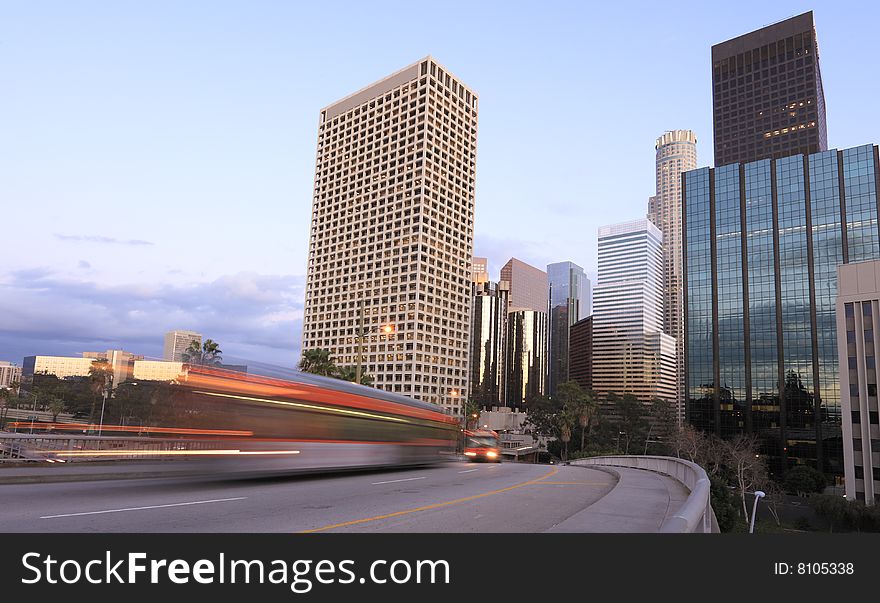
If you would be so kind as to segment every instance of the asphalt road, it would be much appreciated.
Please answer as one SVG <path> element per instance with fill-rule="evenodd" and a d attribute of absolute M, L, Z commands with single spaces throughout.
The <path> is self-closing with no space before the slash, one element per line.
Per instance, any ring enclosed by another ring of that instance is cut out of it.
<path fill-rule="evenodd" d="M 435 467 L 282 478 L 233 480 L 143 479 L 0 485 L 0 532 L 304 532 L 308 531 L 407 532 L 543 532 L 597 501 L 614 487 L 616 478 L 604 472 L 581 467 L 508 463 L 482 464 L 451 462 Z"/>

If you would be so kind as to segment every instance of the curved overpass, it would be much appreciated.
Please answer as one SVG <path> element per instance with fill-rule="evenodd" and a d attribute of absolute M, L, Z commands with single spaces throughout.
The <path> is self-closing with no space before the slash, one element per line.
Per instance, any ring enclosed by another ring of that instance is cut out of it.
<path fill-rule="evenodd" d="M 434 467 L 285 478 L 234 480 L 194 478 L 115 479 L 143 476 L 144 465 L 128 463 L 0 468 L 0 494 L 8 511 L 0 516 L 0 532 L 145 532 L 164 531 L 199 532 L 511 532 L 587 531 L 608 532 L 660 531 L 665 520 L 676 515 L 690 495 L 684 486 L 667 483 L 644 486 L 662 474 L 628 467 L 524 464 L 517 463 L 481 464 L 450 462 Z"/>

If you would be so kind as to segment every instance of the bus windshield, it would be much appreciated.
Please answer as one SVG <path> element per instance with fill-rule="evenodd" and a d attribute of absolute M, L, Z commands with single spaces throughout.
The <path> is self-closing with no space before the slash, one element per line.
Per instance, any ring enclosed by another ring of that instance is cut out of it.
<path fill-rule="evenodd" d="M 489 436 L 469 436 L 468 439 L 467 446 L 470 447 L 480 448 L 485 447 L 497 447 L 498 443 L 497 439 Z"/>

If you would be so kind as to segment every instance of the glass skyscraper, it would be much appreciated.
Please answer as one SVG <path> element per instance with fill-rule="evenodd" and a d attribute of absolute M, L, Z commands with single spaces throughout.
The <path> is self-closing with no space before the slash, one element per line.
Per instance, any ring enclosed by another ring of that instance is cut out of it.
<path fill-rule="evenodd" d="M 486 281 L 473 283 L 474 292 L 472 301 L 471 320 L 471 339 L 469 360 L 470 372 L 470 394 L 468 399 L 485 406 L 496 406 L 504 401 L 505 362 L 509 285 L 505 280 L 498 283 Z"/>
<path fill-rule="evenodd" d="M 840 151 L 834 150 L 689 171 L 682 176 L 685 282 L 685 377 L 688 420 L 696 427 L 727 437 L 746 432 L 760 436 L 762 452 L 770 457 L 772 469 L 778 471 L 795 462 L 809 463 L 829 473 L 842 474 L 841 420 L 835 315 L 837 265 L 880 258 L 880 232 L 878 228 L 878 147 L 867 145 Z"/>
<path fill-rule="evenodd" d="M 507 332 L 506 357 L 507 371 L 505 389 L 505 406 L 518 408 L 533 398 L 546 394 L 547 356 L 548 347 L 547 334 L 547 312 L 528 309 L 514 309 L 507 314 Z"/>
<path fill-rule="evenodd" d="M 590 283 L 582 268 L 572 262 L 567 261 L 547 265 L 547 273 L 549 284 L 549 346 L 547 394 L 555 397 L 558 386 L 569 380 L 569 328 L 575 323 L 589 315 L 590 296 L 591 292 Z"/>

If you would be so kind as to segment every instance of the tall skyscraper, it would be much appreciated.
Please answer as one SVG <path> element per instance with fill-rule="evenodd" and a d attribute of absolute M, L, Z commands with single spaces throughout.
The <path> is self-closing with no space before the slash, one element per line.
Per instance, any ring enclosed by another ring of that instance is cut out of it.
<path fill-rule="evenodd" d="M 880 333 L 874 323 L 874 317 L 880 316 L 880 260 L 842 265 L 838 267 L 838 294 L 836 304 L 836 317 L 840 382 L 843 454 L 846 497 L 850 500 L 859 500 L 868 505 L 876 504 L 880 488 L 880 462 L 880 451 L 878 406 L 877 351 L 880 346 Z"/>
<path fill-rule="evenodd" d="M 505 406 L 512 408 L 519 408 L 534 397 L 546 395 L 548 339 L 547 312 L 521 308 L 511 310 L 507 317 L 507 336 L 506 357 L 507 371 L 505 389 Z"/>
<path fill-rule="evenodd" d="M 716 45 L 712 47 L 712 67 L 715 166 L 721 166 L 736 162 L 749 162 L 766 158 L 778 158 L 795 154 L 807 154 L 827 150 L 827 136 L 824 98 L 813 15 L 810 11 Z"/>
<path fill-rule="evenodd" d="M 488 270 L 488 259 L 483 257 L 478 257 L 474 256 L 472 260 L 471 278 L 472 282 L 480 284 L 485 283 L 489 281 Z"/>
<path fill-rule="evenodd" d="M 663 331 L 676 339 L 676 354 L 679 382 L 677 399 L 679 419 L 684 419 L 684 355 L 682 289 L 681 173 L 697 168 L 696 137 L 691 130 L 675 130 L 666 132 L 656 140 L 656 193 L 649 201 L 648 218 L 663 234 Z"/>
<path fill-rule="evenodd" d="M 675 339 L 663 332 L 662 232 L 646 219 L 600 227 L 598 245 L 598 281 L 595 291 L 593 322 L 593 389 L 599 396 L 632 394 L 645 404 L 659 398 L 673 401 L 676 395 Z"/>
<path fill-rule="evenodd" d="M 448 412 L 458 414 L 468 386 L 468 364 L 478 95 L 429 56 L 322 109 L 320 113 L 303 325 L 302 350 L 328 348 L 337 364 L 351 367 L 362 365 L 377 387 L 443 405 Z"/>
<path fill-rule="evenodd" d="M 509 301 L 511 309 L 529 309 L 546 313 L 548 306 L 548 295 L 549 287 L 547 273 L 515 258 L 511 258 L 501 269 L 500 280 L 508 282 L 510 286 L 510 297 Z"/>
<path fill-rule="evenodd" d="M 775 469 L 783 470 L 791 456 L 830 473 L 842 474 L 840 390 L 835 311 L 837 265 L 880 258 L 877 205 L 880 171 L 877 146 L 866 146 L 690 171 L 683 175 L 683 197 L 686 388 L 689 421 L 700 428 L 727 437 L 742 433 L 756 433 Z"/>
<path fill-rule="evenodd" d="M 575 381 L 584 390 L 593 390 L 592 367 L 592 349 L 593 315 L 576 322 L 570 329 L 569 350 L 569 379 Z"/>
<path fill-rule="evenodd" d="M 474 283 L 474 296 L 472 301 L 470 354 L 469 358 L 470 374 L 470 392 L 467 398 L 485 406 L 496 406 L 503 402 L 504 394 L 506 339 L 509 285 L 506 281 L 498 283 L 488 282 Z"/>
<path fill-rule="evenodd" d="M 582 268 L 572 262 L 560 262 L 546 266 L 549 285 L 549 346 L 547 392 L 549 396 L 555 396 L 558 386 L 569 380 L 569 329 L 574 323 L 588 315 L 588 303 L 587 296 L 590 289 L 590 283 Z"/>
<path fill-rule="evenodd" d="M 202 335 L 194 331 L 178 330 L 166 332 L 164 340 L 163 359 L 167 361 L 178 362 L 183 361 L 183 354 L 194 341 L 200 346 L 202 345 Z"/>

